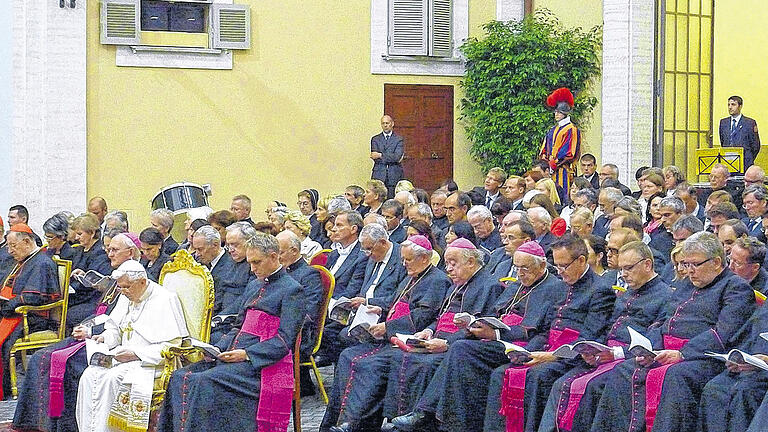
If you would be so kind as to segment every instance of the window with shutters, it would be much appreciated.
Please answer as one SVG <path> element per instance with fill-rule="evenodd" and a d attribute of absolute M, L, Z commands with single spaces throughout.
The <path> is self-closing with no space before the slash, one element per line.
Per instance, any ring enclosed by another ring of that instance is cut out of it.
<path fill-rule="evenodd" d="M 228 0 L 101 0 L 101 44 L 119 45 L 116 52 L 116 62 L 118 66 L 166 67 L 185 68 L 232 69 L 232 49 L 250 49 L 251 28 L 250 10 L 247 5 L 233 4 Z"/>
<path fill-rule="evenodd" d="M 454 0 L 389 0 L 388 52 L 389 56 L 409 56 L 452 57 L 453 53 L 452 9 Z"/>
<path fill-rule="evenodd" d="M 459 48 L 469 36 L 469 0 L 371 0 L 371 74 L 382 74 L 456 76 L 463 76 L 465 72 L 465 64 Z"/>

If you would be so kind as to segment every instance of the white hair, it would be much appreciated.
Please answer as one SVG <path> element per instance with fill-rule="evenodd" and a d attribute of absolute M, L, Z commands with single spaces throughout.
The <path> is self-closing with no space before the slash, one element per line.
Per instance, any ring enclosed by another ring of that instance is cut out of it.
<path fill-rule="evenodd" d="M 433 252 L 432 250 L 429 250 L 409 240 L 406 240 L 401 243 L 401 248 L 408 247 L 412 250 L 415 255 L 419 257 L 431 257 Z"/>
<path fill-rule="evenodd" d="M 201 227 L 194 233 L 194 237 L 202 237 L 208 245 L 221 245 L 221 240 L 220 233 L 216 229 L 210 225 L 206 225 Z"/>
<path fill-rule="evenodd" d="M 544 222 L 548 225 L 551 225 L 552 220 L 551 216 L 547 210 L 542 207 L 534 207 L 527 210 L 530 221 L 531 220 L 542 222 Z"/>
<path fill-rule="evenodd" d="M 388 234 L 387 230 L 383 227 L 377 224 L 367 224 L 363 229 L 360 234 L 360 238 L 367 238 L 374 241 L 384 240 L 388 240 Z"/>
<path fill-rule="evenodd" d="M 492 219 L 492 214 L 490 210 L 486 206 L 482 205 L 476 205 L 471 207 L 467 214 L 468 219 L 478 216 L 482 218 L 483 220 Z"/>

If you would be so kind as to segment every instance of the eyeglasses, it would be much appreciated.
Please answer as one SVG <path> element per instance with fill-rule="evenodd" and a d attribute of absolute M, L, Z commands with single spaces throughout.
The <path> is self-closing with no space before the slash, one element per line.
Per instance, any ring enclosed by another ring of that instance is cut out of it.
<path fill-rule="evenodd" d="M 555 268 L 560 272 L 564 272 L 565 271 L 577 260 L 582 256 L 578 256 L 575 258 L 565 266 L 562 266 L 555 264 Z"/>
<path fill-rule="evenodd" d="M 108 248 L 106 250 L 107 254 L 115 254 L 127 249 Z"/>
<path fill-rule="evenodd" d="M 363 247 L 361 243 L 361 253 L 362 251 L 364 255 L 369 256 L 372 254 L 373 248 L 376 246 L 374 245 L 369 248 Z"/>
<path fill-rule="evenodd" d="M 226 249 L 230 251 L 242 247 L 244 243 L 240 242 L 238 243 L 227 243 L 225 246 Z"/>
<path fill-rule="evenodd" d="M 678 265 L 685 269 L 689 270 L 696 270 L 706 263 L 709 262 L 715 258 L 713 257 L 699 263 L 684 262 L 680 262 Z"/>
<path fill-rule="evenodd" d="M 619 249 L 617 248 L 606 248 L 606 252 L 609 254 L 617 254 L 619 253 Z"/>
<path fill-rule="evenodd" d="M 631 265 L 622 267 L 620 267 L 620 272 L 623 273 L 627 273 L 629 272 L 636 266 L 640 263 L 646 260 L 647 259 L 640 259 L 640 260 Z"/>

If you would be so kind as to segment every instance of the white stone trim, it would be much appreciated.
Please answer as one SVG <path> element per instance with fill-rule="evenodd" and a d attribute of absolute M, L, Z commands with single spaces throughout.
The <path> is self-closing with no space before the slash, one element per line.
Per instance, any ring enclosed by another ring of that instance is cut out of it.
<path fill-rule="evenodd" d="M 650 166 L 652 161 L 653 117 L 654 11 L 654 3 L 643 0 L 603 0 L 603 37 L 602 116 L 603 120 L 602 147 L 602 163 L 615 163 L 619 168 L 621 182 L 628 185 L 634 185 L 634 172 L 641 166 Z"/>
<path fill-rule="evenodd" d="M 524 0 L 496 0 L 496 20 L 501 21 L 521 21 L 525 15 L 525 4 Z"/>
<path fill-rule="evenodd" d="M 77 0 L 75 9 L 59 7 L 58 2 L 46 1 L 12 0 L 11 11 L 13 15 L 13 60 L 12 177 L 13 187 L 12 204 L 25 204 L 31 213 L 30 224 L 35 231 L 42 235 L 42 223 L 53 214 L 62 210 L 69 210 L 75 213 L 83 212 L 86 203 L 86 0 Z"/>
<path fill-rule="evenodd" d="M 233 56 L 231 50 L 223 50 L 219 53 L 214 54 L 208 53 L 134 50 L 131 46 L 117 46 L 116 53 L 116 66 L 127 67 L 181 68 L 184 69 L 210 69 L 229 70 L 233 69 Z"/>
<path fill-rule="evenodd" d="M 453 9 L 453 57 L 457 60 L 453 61 L 440 60 L 397 58 L 385 58 L 387 54 L 388 20 L 388 0 L 371 0 L 371 74 L 460 76 L 465 75 L 465 67 L 458 48 L 468 39 L 469 23 L 469 0 L 454 0 Z"/>

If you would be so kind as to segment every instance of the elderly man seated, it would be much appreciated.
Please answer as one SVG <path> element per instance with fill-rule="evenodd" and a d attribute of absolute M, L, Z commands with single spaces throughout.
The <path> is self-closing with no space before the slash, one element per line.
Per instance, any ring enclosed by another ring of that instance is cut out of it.
<path fill-rule="evenodd" d="M 110 430 L 144 430 L 148 426 L 149 414 L 154 378 L 163 360 L 161 353 L 164 348 L 181 342 L 181 338 L 188 336 L 182 308 L 176 294 L 149 280 L 143 266 L 135 260 L 127 260 L 111 274 L 122 294 L 105 324 L 105 331 L 92 338 L 88 326 L 77 326 L 72 335 L 77 339 L 91 338 L 86 343 L 90 364 L 83 374 L 79 383 L 76 413 L 78 427 L 81 432 Z"/>
<path fill-rule="evenodd" d="M 158 426 L 160 432 L 180 431 L 250 431 L 259 430 L 271 431 L 286 430 L 289 419 L 294 382 L 291 350 L 299 333 L 305 314 L 303 303 L 303 290 L 300 284 L 292 278 L 280 264 L 278 240 L 274 236 L 258 233 L 247 240 L 247 260 L 260 283 L 248 292 L 248 298 L 243 304 L 234 328 L 215 344 L 221 351 L 216 361 L 202 361 L 175 372 L 170 380 Z"/>

